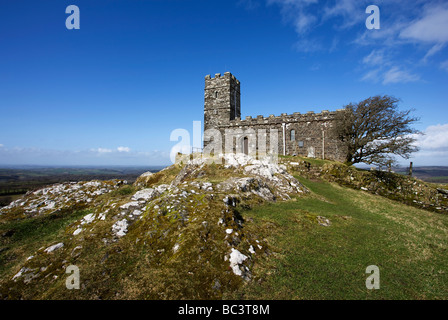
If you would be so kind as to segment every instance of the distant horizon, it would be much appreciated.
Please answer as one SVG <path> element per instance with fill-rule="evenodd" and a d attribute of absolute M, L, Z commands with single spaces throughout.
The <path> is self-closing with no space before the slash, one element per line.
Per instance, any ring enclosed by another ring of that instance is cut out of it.
<path fill-rule="evenodd" d="M 172 164 L 165 165 L 161 164 L 162 165 L 122 165 L 97 165 L 99 164 L 91 165 L 86 164 L 84 165 L 55 165 L 47 164 L 49 165 L 41 164 L 0 164 L 0 169 L 15 169 L 38 168 L 70 168 L 68 169 L 77 168 L 105 168 L 103 169 L 112 168 L 166 168 Z M 413 168 L 432 167 L 437 167 L 448 168 L 448 165 L 420 165 L 413 162 Z M 377 165 L 370 165 L 362 163 L 358 163 L 353 165 L 359 168 L 363 168 L 380 167 Z M 407 165 L 403 164 L 399 164 L 391 167 L 394 169 L 401 168 L 408 168 L 409 164 Z"/>
<path fill-rule="evenodd" d="M 40 165 L 30 164 L 16 165 L 0 164 L 0 169 L 19 168 L 31 167 L 32 168 L 156 168 L 160 168 L 167 167 L 164 165 Z"/>

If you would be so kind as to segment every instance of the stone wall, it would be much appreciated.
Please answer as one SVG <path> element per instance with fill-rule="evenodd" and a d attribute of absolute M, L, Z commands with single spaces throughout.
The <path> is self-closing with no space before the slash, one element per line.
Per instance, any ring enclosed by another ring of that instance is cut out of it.
<path fill-rule="evenodd" d="M 211 78 L 209 75 L 205 77 L 204 104 L 204 129 L 217 128 L 222 125 L 227 124 L 232 120 L 241 117 L 240 108 L 240 82 L 232 75 L 227 71 L 222 77 L 219 73 L 215 75 L 215 78 Z"/>
<path fill-rule="evenodd" d="M 255 118 L 249 116 L 244 119 L 240 119 L 240 84 L 231 73 L 226 73 L 222 78 L 218 73 L 215 78 L 206 77 L 204 116 L 204 130 L 211 129 L 218 129 L 212 134 L 214 139 L 204 140 L 204 148 L 207 148 L 211 141 L 217 139 L 218 130 L 221 135 L 221 150 L 214 150 L 215 153 L 224 152 L 231 144 L 233 152 L 242 152 L 253 155 L 257 153 L 277 153 L 281 155 L 296 155 L 317 158 L 343 161 L 345 153 L 342 144 L 333 137 L 331 129 L 333 125 L 336 112 L 323 111 L 319 113 L 310 112 L 303 114 L 299 113 L 289 114 L 284 113 L 279 116 L 271 115 L 267 117 L 259 115 Z M 266 140 L 266 150 L 262 149 Z"/>

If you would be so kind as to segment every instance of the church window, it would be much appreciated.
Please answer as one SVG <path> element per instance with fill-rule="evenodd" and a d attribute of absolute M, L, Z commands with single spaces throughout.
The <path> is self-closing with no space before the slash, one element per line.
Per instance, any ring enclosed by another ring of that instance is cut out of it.
<path fill-rule="evenodd" d="M 295 130 L 291 130 L 290 135 L 290 139 L 291 141 L 295 141 Z"/>

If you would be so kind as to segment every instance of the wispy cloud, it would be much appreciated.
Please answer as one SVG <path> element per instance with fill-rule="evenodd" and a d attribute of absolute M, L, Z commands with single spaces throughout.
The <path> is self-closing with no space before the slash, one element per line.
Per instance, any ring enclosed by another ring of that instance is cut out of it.
<path fill-rule="evenodd" d="M 384 75 L 382 83 L 384 84 L 405 83 L 410 82 L 414 82 L 420 80 L 419 76 L 410 72 L 403 70 L 398 67 L 392 67 L 392 68 L 385 72 Z"/>
<path fill-rule="evenodd" d="M 444 26 L 448 26 L 448 4 L 435 0 L 423 2 L 419 1 L 412 2 L 399 0 L 388 2 L 390 7 L 388 11 L 394 14 L 386 22 L 378 32 L 370 32 L 366 30 L 359 36 L 355 39 L 354 43 L 365 45 L 379 45 L 395 48 L 405 45 L 413 44 L 418 46 L 419 50 L 426 52 L 422 60 L 425 64 L 429 58 L 442 50 L 448 42 L 448 29 Z"/>
<path fill-rule="evenodd" d="M 352 0 L 326 1 L 322 0 L 265 0 L 268 5 L 275 5 L 279 7 L 284 22 L 294 28 L 298 38 L 294 48 L 298 51 L 304 53 L 324 52 L 331 53 L 344 45 L 354 49 L 371 48 L 371 53 L 356 67 L 363 66 L 357 70 L 364 70 L 360 78 L 364 81 L 373 81 L 388 85 L 398 83 L 414 82 L 421 79 L 417 71 L 419 66 L 427 64 L 448 47 L 448 3 L 437 0 L 420 1 L 392 0 L 388 1 Z M 365 12 L 366 6 L 376 4 L 380 7 L 381 30 L 366 30 L 364 21 L 368 16 Z M 434 63 L 428 67 L 439 67 L 438 63 Z M 439 65 L 444 70 L 446 65 Z"/>
<path fill-rule="evenodd" d="M 446 60 L 442 62 L 441 61 L 440 68 L 448 72 L 448 60 Z"/>
<path fill-rule="evenodd" d="M 443 151 L 448 153 L 448 124 L 440 124 L 436 125 L 428 126 L 424 132 L 424 135 L 417 136 L 417 140 L 416 145 L 420 147 L 423 151 Z"/>
<path fill-rule="evenodd" d="M 91 149 L 91 151 L 97 153 L 101 154 L 105 154 L 109 153 L 118 152 L 122 153 L 124 152 L 128 153 L 132 150 L 128 147 L 126 147 L 120 146 L 115 149 L 103 148 L 102 147 L 98 148 Z"/>
<path fill-rule="evenodd" d="M 389 60 L 385 55 L 385 54 L 384 50 L 377 50 L 375 49 L 371 51 L 371 53 L 363 58 L 362 63 L 367 65 L 374 66 L 383 66 L 387 64 L 389 64 Z"/>
<path fill-rule="evenodd" d="M 312 29 L 318 21 L 318 17 L 309 8 L 318 3 L 318 0 L 267 0 L 267 4 L 271 5 L 275 4 L 280 6 L 280 8 L 283 18 L 286 23 L 291 23 L 294 27 L 298 35 L 302 37 Z"/>
<path fill-rule="evenodd" d="M 413 157 L 419 162 L 428 165 L 448 165 L 448 124 L 440 124 L 427 127 L 423 135 L 416 136 L 416 144 L 420 149 Z"/>
<path fill-rule="evenodd" d="M 128 153 L 132 150 L 128 147 L 125 147 L 121 146 L 117 148 L 117 151 L 120 152 L 126 152 Z"/>
<path fill-rule="evenodd" d="M 280 7 L 283 17 L 286 22 L 292 23 L 297 33 L 301 36 L 318 27 L 323 23 L 335 18 L 338 20 L 332 25 L 336 29 L 342 29 L 349 28 L 358 24 L 364 25 L 363 22 L 365 18 L 364 11 L 369 0 L 344 0 L 332 1 L 310 0 L 267 0 L 268 5 L 276 4 Z"/>
<path fill-rule="evenodd" d="M 372 82 L 376 83 L 382 81 L 382 76 L 379 69 L 375 69 L 368 71 L 361 79 L 361 81 L 365 81 Z"/>
<path fill-rule="evenodd" d="M 448 5 L 446 4 L 434 3 L 436 4 L 426 6 L 422 15 L 409 23 L 408 27 L 404 28 L 400 33 L 400 37 L 420 42 L 433 43 L 448 43 L 448 28 L 446 27 L 448 24 Z"/>
<path fill-rule="evenodd" d="M 442 50 L 448 42 L 448 22 L 448 5 L 437 3 L 432 5 L 430 4 L 425 7 L 421 16 L 410 22 L 409 25 L 402 29 L 399 34 L 399 37 L 418 44 L 430 45 L 430 47 L 422 60 L 425 64 L 429 58 L 433 56 Z"/>
<path fill-rule="evenodd" d="M 368 71 L 362 76 L 361 81 L 367 81 L 376 83 L 380 82 L 384 85 L 400 83 L 404 83 L 413 82 L 420 80 L 420 76 L 409 71 L 400 66 L 396 65 L 396 62 L 386 54 L 384 49 L 379 50 L 375 49 L 370 53 L 362 59 L 362 65 L 365 66 Z"/>
<path fill-rule="evenodd" d="M 431 47 L 423 58 L 422 60 L 425 64 L 427 62 L 429 58 L 433 56 L 440 51 L 445 47 L 445 43 L 437 43 L 439 44 L 436 44 L 432 47 Z"/>
<path fill-rule="evenodd" d="M 400 69 L 400 68 L 396 66 L 386 70 L 384 69 L 374 69 L 367 72 L 361 79 L 361 81 L 367 81 L 376 83 L 380 82 L 384 85 L 402 83 L 415 82 L 420 80 L 420 76 L 412 73 L 408 71 Z"/>
<path fill-rule="evenodd" d="M 95 149 L 91 149 L 92 152 L 96 152 L 101 154 L 106 153 L 112 153 L 113 151 L 112 149 L 102 148 L 99 148 Z"/>
<path fill-rule="evenodd" d="M 322 20 L 324 21 L 328 20 L 332 18 L 340 18 L 338 23 L 333 25 L 337 29 L 344 29 L 349 28 L 362 23 L 365 19 L 365 15 L 363 15 L 363 8 L 365 11 L 367 1 L 359 0 L 339 0 L 334 3 L 334 5 L 326 3 L 323 8 L 323 13 Z"/>

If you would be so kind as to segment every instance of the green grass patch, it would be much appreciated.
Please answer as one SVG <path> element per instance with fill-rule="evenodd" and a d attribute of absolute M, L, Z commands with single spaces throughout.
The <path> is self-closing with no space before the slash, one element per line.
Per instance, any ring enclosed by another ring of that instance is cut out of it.
<path fill-rule="evenodd" d="M 58 212 L 47 215 L 31 217 L 24 219 L 0 222 L 0 278 L 11 272 L 10 268 L 23 263 L 25 259 L 35 253 L 40 247 L 50 245 L 56 241 L 60 242 L 64 240 L 64 231 L 67 226 L 91 212 L 90 210 L 73 211 Z"/>
<path fill-rule="evenodd" d="M 136 192 L 136 188 L 134 186 L 130 185 L 124 185 L 118 189 L 111 192 L 109 196 L 112 197 L 121 196 L 125 196 L 134 194 Z"/>
<path fill-rule="evenodd" d="M 321 159 L 315 158 L 311 158 L 300 156 L 280 155 L 278 156 L 280 160 L 284 159 L 292 162 L 297 161 L 304 161 L 309 163 L 314 166 L 320 167 L 326 164 L 330 163 L 334 163 L 336 161 Z"/>
<path fill-rule="evenodd" d="M 324 182 L 314 182 L 298 177 L 312 192 L 312 196 L 300 198 L 288 202 L 269 204 L 243 212 L 244 218 L 251 218 L 272 249 L 272 253 L 256 264 L 254 269 L 255 279 L 243 287 L 232 297 L 246 299 L 448 299 L 448 261 L 446 257 L 448 245 L 448 216 L 421 210 L 391 201 L 382 197 Z M 365 283 L 368 276 L 365 272 L 368 265 L 377 265 L 380 270 L 380 290 L 367 290 Z M 328 228 L 318 223 L 318 216 L 324 216 L 332 222 Z"/>

